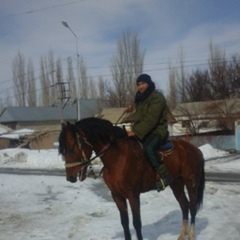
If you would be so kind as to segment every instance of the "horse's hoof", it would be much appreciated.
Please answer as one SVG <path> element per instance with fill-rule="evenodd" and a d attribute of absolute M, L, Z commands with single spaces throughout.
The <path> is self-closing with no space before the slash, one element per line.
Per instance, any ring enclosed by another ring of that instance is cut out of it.
<path fill-rule="evenodd" d="M 180 235 L 177 240 L 184 240 L 186 238 Z"/>

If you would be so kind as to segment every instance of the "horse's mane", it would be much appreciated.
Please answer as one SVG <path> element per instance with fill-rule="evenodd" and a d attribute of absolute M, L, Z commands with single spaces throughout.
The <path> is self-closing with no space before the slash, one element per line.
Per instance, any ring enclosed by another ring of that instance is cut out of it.
<path fill-rule="evenodd" d="M 86 118 L 79 121 L 74 124 L 69 123 L 65 124 L 62 125 L 62 129 L 59 136 L 58 141 L 59 139 L 59 145 L 58 149 L 59 153 L 63 155 L 66 149 L 65 150 L 66 142 L 66 135 L 67 131 L 70 131 L 72 136 L 76 141 L 78 136 L 75 132 L 82 132 L 86 137 L 89 142 L 93 144 L 97 142 L 99 140 L 106 144 L 112 142 L 110 143 L 115 143 L 117 139 L 122 139 L 127 137 L 127 133 L 125 129 L 115 126 L 109 121 L 108 120 L 91 117 L 92 118 Z"/>
<path fill-rule="evenodd" d="M 79 121 L 75 124 L 77 129 L 81 130 L 85 134 L 88 141 L 92 143 L 94 143 L 98 140 L 102 141 L 105 145 L 106 144 L 110 142 L 114 143 L 117 139 L 128 137 L 125 129 L 115 126 L 109 121 L 105 119 L 96 118 L 94 117 L 89 117 L 91 118 L 86 118 Z"/>

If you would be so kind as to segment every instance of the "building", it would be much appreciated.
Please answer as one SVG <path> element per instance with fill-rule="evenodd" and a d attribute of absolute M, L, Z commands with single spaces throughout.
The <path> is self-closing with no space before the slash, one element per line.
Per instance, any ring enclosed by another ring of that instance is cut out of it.
<path fill-rule="evenodd" d="M 50 132 L 53 136 L 55 142 L 58 138 L 59 132 L 61 129 L 61 121 L 68 122 L 76 122 L 79 118 L 93 117 L 101 111 L 101 106 L 98 99 L 80 99 L 79 104 L 75 101 L 71 103 L 66 104 L 61 113 L 61 109 L 57 106 L 43 107 L 6 107 L 0 115 L 0 122 L 1 124 L 10 128 L 13 130 L 28 129 L 34 130 L 37 132 L 41 132 L 45 131 Z M 63 119 L 60 117 L 63 116 Z"/>
<path fill-rule="evenodd" d="M 224 132 L 234 133 L 234 124 L 237 119 L 240 119 L 240 99 L 229 99 L 227 100 L 219 100 L 213 101 L 197 102 L 181 103 L 174 109 L 172 113 L 177 121 L 173 126 L 172 131 L 172 136 L 198 134 L 209 132 Z"/>

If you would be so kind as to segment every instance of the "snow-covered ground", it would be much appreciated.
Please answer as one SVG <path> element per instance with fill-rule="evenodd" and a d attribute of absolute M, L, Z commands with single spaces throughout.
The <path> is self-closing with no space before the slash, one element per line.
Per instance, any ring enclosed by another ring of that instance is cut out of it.
<path fill-rule="evenodd" d="M 65 177 L 49 176 L 31 176 L 0 174 L 0 240 L 57 240 L 64 240 L 68 239 L 77 240 L 104 240 L 113 239 L 117 240 L 124 239 L 118 211 L 112 199 L 110 194 L 101 177 L 97 179 L 88 178 L 83 182 L 72 184 L 66 181 Z M 196 221 L 196 239 L 213 240 L 213 239 L 224 240 L 228 239 L 235 240 L 240 240 L 240 213 L 239 209 L 240 193 L 240 185 L 232 183 L 218 183 L 206 182 L 204 202 L 202 210 L 198 213 Z M 144 240 L 176 240 L 181 228 L 181 214 L 178 204 L 173 195 L 170 188 L 160 193 L 153 191 L 141 195 L 141 208 Z M 56 149 L 39 151 L 22 149 L 8 149 L 0 151 L 0 168 L 31 168 L 64 169 L 64 164 Z M 232 155 L 226 152 L 214 149 L 209 145 L 200 146 L 206 161 L 206 171 L 217 171 L 240 172 L 240 155 Z M 137 239 L 131 222 L 131 228 L 133 239 Z M 97 163 L 95 169 L 100 167 Z"/>

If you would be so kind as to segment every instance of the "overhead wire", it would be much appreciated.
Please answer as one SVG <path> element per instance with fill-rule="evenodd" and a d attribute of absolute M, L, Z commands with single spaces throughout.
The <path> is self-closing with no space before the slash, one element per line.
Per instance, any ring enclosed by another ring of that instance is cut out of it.
<path fill-rule="evenodd" d="M 184 68 L 190 68 L 195 67 L 206 66 L 210 64 L 208 63 L 218 63 L 225 62 L 229 62 L 232 60 L 225 60 L 219 59 L 213 62 L 209 62 L 209 60 L 204 60 L 207 62 L 203 62 L 195 64 L 190 64 L 184 65 Z M 169 69 L 169 65 L 168 67 L 147 68 L 146 67 L 145 72 L 149 72 L 164 71 Z M 47 86 L 42 88 L 35 89 L 34 92 L 36 92 L 43 91 L 44 89 L 53 87 L 51 84 Z M 2 100 L 15 97 L 17 96 L 15 94 L 11 94 L 13 95 L 3 97 Z M 11 86 L 6 89 L 1 90 L 0 93 L 2 92 L 6 92 L 6 90 L 13 89 L 15 88 L 15 86 Z M 113 75 L 109 73 L 110 74 L 105 74 L 100 76 L 103 77 L 104 78 L 110 77 Z M 90 76 L 91 79 L 99 78 L 100 77 L 99 75 L 95 75 L 97 76 Z M 179 66 L 173 66 L 172 69 L 178 69 L 181 67 Z M 182 63 L 190 63 L 194 62 L 192 60 L 190 61 L 185 61 Z M 52 72 L 48 72 L 45 74 L 50 74 L 53 72 L 51 71 Z M 201 60 L 196 60 L 194 61 L 199 62 Z M 153 65 L 148 65 L 147 63 L 147 66 L 151 66 Z M 167 64 L 165 63 L 161 62 L 163 63 L 161 64 Z M 40 77 L 39 77 L 36 79 L 40 79 Z M 65 78 L 61 79 L 64 80 Z M 54 71 L 55 73 L 55 70 Z"/>
<path fill-rule="evenodd" d="M 27 11 L 26 11 L 19 13 L 11 14 L 0 16 L 0 19 L 3 18 L 13 17 L 23 15 L 31 14 L 37 12 L 45 11 L 51 9 L 60 7 L 69 5 L 76 4 L 81 2 L 90 1 L 88 0 L 76 0 L 76 1 L 65 3 L 60 4 L 52 6 L 40 8 Z"/>

